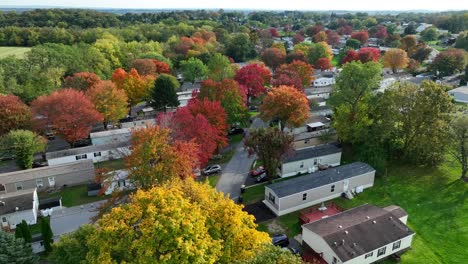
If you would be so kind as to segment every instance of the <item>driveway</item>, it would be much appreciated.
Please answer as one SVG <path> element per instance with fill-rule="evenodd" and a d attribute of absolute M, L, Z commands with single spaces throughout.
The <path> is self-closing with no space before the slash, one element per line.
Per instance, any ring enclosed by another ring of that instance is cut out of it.
<path fill-rule="evenodd" d="M 251 165 L 255 158 L 255 154 L 249 157 L 247 151 L 245 150 L 242 142 L 241 142 L 234 146 L 235 152 L 231 160 L 227 164 L 223 170 L 220 178 L 217 184 L 216 189 L 221 192 L 227 195 L 229 194 L 230 198 L 236 201 L 240 194 L 240 188 L 245 182 L 248 176 Z M 265 127 L 267 124 L 257 117 L 252 123 L 251 128 Z"/>

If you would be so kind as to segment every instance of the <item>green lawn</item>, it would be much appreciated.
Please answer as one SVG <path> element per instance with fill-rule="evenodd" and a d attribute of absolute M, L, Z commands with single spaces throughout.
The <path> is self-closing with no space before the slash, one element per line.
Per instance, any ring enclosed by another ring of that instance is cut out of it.
<path fill-rule="evenodd" d="M 119 170 L 124 168 L 124 160 L 122 159 L 117 159 L 115 160 L 111 160 L 95 163 L 95 167 L 98 168 L 107 168 L 111 170 Z"/>
<path fill-rule="evenodd" d="M 224 164 L 229 162 L 234 154 L 235 151 L 232 149 L 220 155 L 216 156 L 214 156 L 208 161 L 208 165 L 219 164 Z"/>
<path fill-rule="evenodd" d="M 241 142 L 243 139 L 243 135 L 241 134 L 235 134 L 237 135 L 229 136 L 229 144 L 231 145 Z"/>
<path fill-rule="evenodd" d="M 80 186 L 67 187 L 58 192 L 47 194 L 49 193 L 39 193 L 39 197 L 42 198 L 58 197 L 61 196 L 62 198 L 62 205 L 66 207 L 76 206 L 88 203 L 94 202 L 108 198 L 108 196 L 90 196 L 92 197 L 87 196 L 87 185 L 78 185 Z"/>
<path fill-rule="evenodd" d="M 339 62 L 338 63 L 338 58 L 339 57 L 335 56 L 331 59 L 333 60 L 331 61 L 333 66 L 335 67 L 338 66 Z"/>
<path fill-rule="evenodd" d="M 31 48 L 27 47 L 0 47 L 0 59 L 7 57 L 12 55 L 18 58 L 24 58 L 25 53 L 31 50 Z"/>
<path fill-rule="evenodd" d="M 219 180 L 221 175 L 219 174 L 214 174 L 216 175 L 211 175 L 207 177 L 207 181 L 208 181 L 210 186 L 214 188 L 215 188 L 217 183 Z"/>

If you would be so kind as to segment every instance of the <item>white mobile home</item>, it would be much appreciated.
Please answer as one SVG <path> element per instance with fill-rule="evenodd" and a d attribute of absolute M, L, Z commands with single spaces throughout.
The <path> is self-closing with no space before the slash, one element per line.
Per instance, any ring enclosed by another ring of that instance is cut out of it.
<path fill-rule="evenodd" d="M 128 144 L 130 140 L 131 134 L 131 130 L 128 128 L 122 128 L 120 129 L 116 129 L 97 132 L 91 133 L 90 134 L 91 141 L 93 146 L 104 145 L 115 144 L 124 142 Z"/>
<path fill-rule="evenodd" d="M 0 220 L 2 229 L 15 229 L 17 224 L 21 223 L 23 219 L 30 225 L 37 224 L 37 216 L 39 204 L 36 189 L 29 189 L 16 192 L 0 194 Z"/>
<path fill-rule="evenodd" d="M 284 158 L 281 167 L 281 177 L 287 177 L 294 176 L 300 173 L 310 173 L 318 170 L 319 165 L 327 165 L 331 167 L 338 166 L 340 165 L 341 157 L 341 149 L 333 144 L 324 144 L 317 146 L 299 149 L 296 150 L 294 154 L 288 157 Z"/>
<path fill-rule="evenodd" d="M 129 142 L 119 142 L 105 145 L 89 146 L 59 151 L 51 152 L 46 153 L 46 158 L 49 165 L 55 165 L 68 163 L 80 160 L 88 159 L 93 160 L 94 163 L 104 161 L 122 158 L 130 153 L 129 146 Z"/>
<path fill-rule="evenodd" d="M 323 78 L 319 78 L 313 81 L 313 86 L 318 87 L 330 86 L 334 84 L 335 84 L 335 78 L 331 77 L 332 78 L 328 78 L 322 77 Z"/>
<path fill-rule="evenodd" d="M 468 86 L 462 86 L 464 87 L 459 87 L 448 91 L 448 94 L 453 97 L 456 102 L 464 103 L 468 103 Z"/>
<path fill-rule="evenodd" d="M 344 193 L 350 195 L 361 192 L 366 188 L 373 186 L 375 174 L 375 169 L 365 163 L 360 162 L 356 162 L 313 173 L 265 186 L 265 198 L 263 202 L 272 212 L 279 216 L 306 208 L 316 204 L 340 197 Z"/>
<path fill-rule="evenodd" d="M 302 235 L 304 252 L 304 256 L 311 255 L 319 256 L 325 262 L 331 264 L 364 264 L 373 263 L 395 254 L 399 255 L 411 247 L 412 240 L 415 233 L 406 226 L 407 213 L 399 207 L 395 206 L 385 207 L 384 209 L 368 204 L 363 205 L 317 221 L 306 224 L 302 226 Z"/>

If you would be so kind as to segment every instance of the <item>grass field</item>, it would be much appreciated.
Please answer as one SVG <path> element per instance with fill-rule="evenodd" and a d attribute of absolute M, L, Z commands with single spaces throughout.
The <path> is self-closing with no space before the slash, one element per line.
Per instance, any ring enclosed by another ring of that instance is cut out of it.
<path fill-rule="evenodd" d="M 26 52 L 30 51 L 32 49 L 28 47 L 0 47 L 0 59 L 7 57 L 12 55 L 18 58 L 23 58 Z"/>
<path fill-rule="evenodd" d="M 336 203 L 345 208 L 352 208 L 365 203 L 369 203 L 380 206 L 385 206 L 393 204 L 398 205 L 405 209 L 409 215 L 407 224 L 417 233 L 412 245 L 413 249 L 402 256 L 402 263 L 415 264 L 423 263 L 428 264 L 436 263 L 459 264 L 465 263 L 468 258 L 468 251 L 466 247 L 468 243 L 468 184 L 459 181 L 459 167 L 449 161 L 437 168 L 427 168 L 393 164 L 388 167 L 387 176 L 376 177 L 375 186 L 366 190 L 353 200 L 335 199 Z M 300 232 L 297 212 L 280 217 L 276 219 L 289 235 L 295 235 Z M 249 197 L 247 191 L 244 200 L 256 201 L 264 194 L 255 188 Z M 266 223 L 261 223 L 259 229 L 266 230 Z"/>

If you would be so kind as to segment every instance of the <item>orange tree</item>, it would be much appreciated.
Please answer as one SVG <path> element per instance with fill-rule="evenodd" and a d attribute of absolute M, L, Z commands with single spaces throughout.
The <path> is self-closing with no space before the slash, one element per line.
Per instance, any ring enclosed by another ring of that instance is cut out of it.
<path fill-rule="evenodd" d="M 397 69 L 405 68 L 408 66 L 409 60 L 407 54 L 404 50 L 400 49 L 389 49 L 385 54 L 383 58 L 383 63 L 385 67 L 387 67 L 391 68 L 393 73 L 396 73 Z"/>
<path fill-rule="evenodd" d="M 28 128 L 30 126 L 31 116 L 31 110 L 27 105 L 23 103 L 19 97 L 12 95 L 0 95 L 0 136 L 7 133 L 11 130 Z"/>
<path fill-rule="evenodd" d="M 127 96 L 123 90 L 118 89 L 113 82 L 109 81 L 101 81 L 96 84 L 86 91 L 86 94 L 95 106 L 97 111 L 103 115 L 104 128 L 107 129 L 107 124 L 110 122 L 116 122 L 120 119 L 125 117 L 128 112 L 127 105 L 128 107 L 128 100 Z"/>

